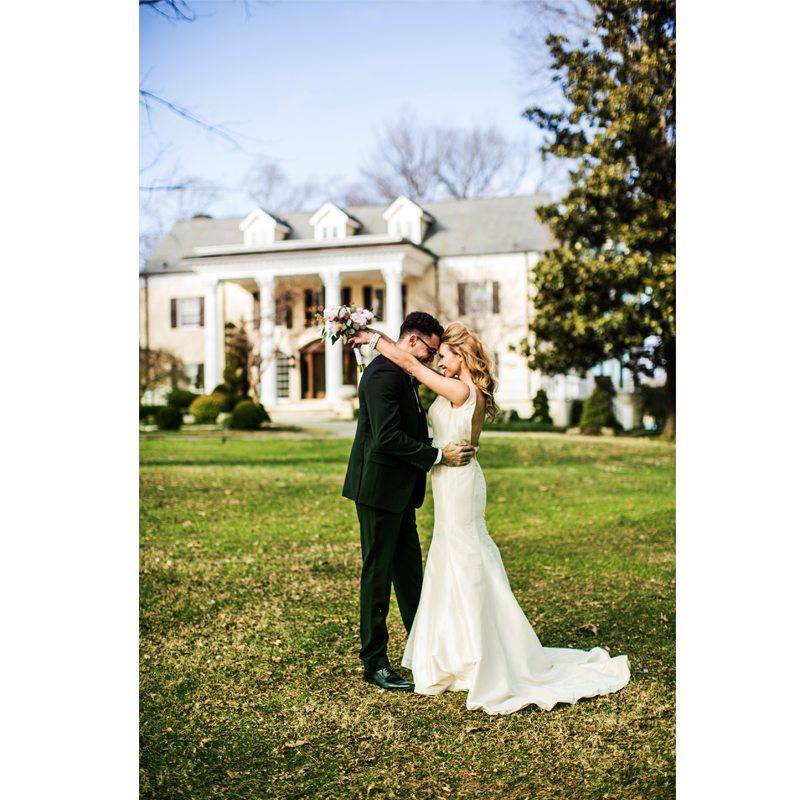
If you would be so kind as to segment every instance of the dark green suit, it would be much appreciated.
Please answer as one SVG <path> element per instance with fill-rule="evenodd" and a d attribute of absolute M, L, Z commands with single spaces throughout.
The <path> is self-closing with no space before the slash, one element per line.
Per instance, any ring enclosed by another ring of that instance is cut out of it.
<path fill-rule="evenodd" d="M 436 461 L 437 450 L 431 446 L 427 433 L 427 422 L 411 379 L 403 370 L 379 354 L 365 370 L 359 385 L 359 416 L 342 495 L 355 501 L 360 524 L 362 557 L 360 601 L 361 658 L 367 671 L 386 665 L 388 635 L 386 620 L 392 583 L 405 628 L 410 631 L 419 601 L 422 579 L 422 561 L 414 510 L 421 506 L 425 495 L 426 474 Z"/>

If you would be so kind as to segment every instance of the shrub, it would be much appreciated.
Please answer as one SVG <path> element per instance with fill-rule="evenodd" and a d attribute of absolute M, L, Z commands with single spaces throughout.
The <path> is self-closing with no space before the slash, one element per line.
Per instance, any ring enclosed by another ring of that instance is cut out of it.
<path fill-rule="evenodd" d="M 181 427 L 183 419 L 182 411 L 172 406 L 164 406 L 159 409 L 155 415 L 157 427 L 161 430 L 177 430 Z"/>
<path fill-rule="evenodd" d="M 219 415 L 222 411 L 222 405 L 214 395 L 204 395 L 196 398 L 190 405 L 189 410 L 197 423 L 214 423 Z"/>
<path fill-rule="evenodd" d="M 546 391 L 543 389 L 539 389 L 536 394 L 533 400 L 533 414 L 532 416 L 534 421 L 543 424 L 552 425 L 553 421 L 549 411 L 549 403 Z"/>
<path fill-rule="evenodd" d="M 187 410 L 195 399 L 200 396 L 197 393 L 187 390 L 176 388 L 168 393 L 166 397 L 167 405 L 173 407 L 183 410 Z"/>
<path fill-rule="evenodd" d="M 139 418 L 140 422 L 146 422 L 154 418 L 157 413 L 164 406 L 158 405 L 149 405 L 145 404 L 139 406 Z"/>
<path fill-rule="evenodd" d="M 263 422 L 269 421 L 269 417 L 262 405 L 258 405 L 250 400 L 243 400 L 235 406 L 230 418 L 230 428 L 240 430 L 255 430 L 259 428 Z"/>
<path fill-rule="evenodd" d="M 210 396 L 220 404 L 222 412 L 229 413 L 234 409 L 236 405 L 246 398 L 224 392 L 215 390 Z"/>
<path fill-rule="evenodd" d="M 603 382 L 597 381 L 594 390 L 584 403 L 580 420 L 580 428 L 582 433 L 596 435 L 600 433 L 602 428 L 609 427 L 616 429 L 620 427 L 614 415 L 612 396 Z"/>

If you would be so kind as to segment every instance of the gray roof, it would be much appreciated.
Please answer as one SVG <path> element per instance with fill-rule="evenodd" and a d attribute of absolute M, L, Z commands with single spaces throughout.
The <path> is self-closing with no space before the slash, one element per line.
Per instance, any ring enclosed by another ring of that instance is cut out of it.
<path fill-rule="evenodd" d="M 549 231 L 534 214 L 535 207 L 550 201 L 546 194 L 436 202 L 421 204 L 434 220 L 421 244 L 437 256 L 542 251 L 552 246 L 553 240 Z M 200 218 L 179 221 L 157 245 L 148 260 L 144 271 L 151 274 L 185 271 L 190 268 L 180 262 L 192 254 L 195 247 L 238 244 L 243 241 L 239 225 L 246 215 L 234 217 L 214 219 Z M 359 234 L 387 234 L 387 225 L 382 216 L 388 204 L 353 206 L 344 209 L 362 224 Z M 314 212 L 276 212 L 272 215 L 286 222 L 292 228 L 288 240 L 313 239 L 313 227 L 308 223 Z"/>

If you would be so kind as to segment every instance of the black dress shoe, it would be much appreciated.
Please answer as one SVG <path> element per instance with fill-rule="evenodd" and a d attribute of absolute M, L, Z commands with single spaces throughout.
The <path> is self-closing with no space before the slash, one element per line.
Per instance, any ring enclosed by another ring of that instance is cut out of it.
<path fill-rule="evenodd" d="M 386 690 L 403 691 L 414 691 L 414 685 L 400 676 L 390 666 L 386 666 L 373 671 L 365 672 L 365 680 Z"/>

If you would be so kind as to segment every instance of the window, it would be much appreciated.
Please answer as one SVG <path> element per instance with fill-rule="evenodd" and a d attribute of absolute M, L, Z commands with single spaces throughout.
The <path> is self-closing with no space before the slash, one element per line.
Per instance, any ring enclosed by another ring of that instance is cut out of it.
<path fill-rule="evenodd" d="M 499 302 L 499 281 L 481 281 L 479 282 L 470 282 L 458 283 L 458 303 L 459 315 L 487 315 L 500 313 Z"/>
<path fill-rule="evenodd" d="M 350 306 L 352 303 L 352 287 L 342 287 L 341 292 L 341 304 L 344 306 Z"/>
<path fill-rule="evenodd" d="M 305 320 L 305 327 L 311 327 L 317 324 L 315 318 L 315 313 L 321 313 L 324 309 L 324 293 L 323 289 L 304 289 L 304 296 Z"/>
<path fill-rule="evenodd" d="M 277 362 L 276 367 L 277 375 L 276 382 L 278 399 L 289 399 L 289 383 L 290 357 L 280 352 L 277 357 Z"/>
<path fill-rule="evenodd" d="M 185 364 L 184 369 L 188 379 L 188 386 L 193 388 L 202 390 L 204 387 L 204 363 L 199 363 L 197 364 Z"/>
<path fill-rule="evenodd" d="M 375 321 L 384 321 L 384 289 L 367 285 L 363 287 L 363 304 L 364 308 L 372 310 L 374 314 Z"/>
<path fill-rule="evenodd" d="M 171 328 L 183 327 L 203 327 L 204 323 L 204 298 L 200 297 L 188 298 L 171 299 L 170 304 Z"/>
<path fill-rule="evenodd" d="M 277 325 L 282 325 L 289 329 L 293 328 L 293 306 L 294 298 L 290 290 L 277 295 L 275 301 L 275 320 Z"/>

